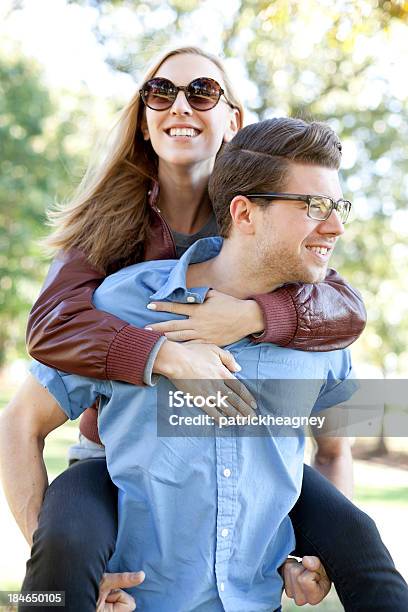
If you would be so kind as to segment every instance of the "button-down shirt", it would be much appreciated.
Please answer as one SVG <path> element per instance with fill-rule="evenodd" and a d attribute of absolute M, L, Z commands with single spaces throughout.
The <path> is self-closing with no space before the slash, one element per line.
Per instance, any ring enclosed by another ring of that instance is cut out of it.
<path fill-rule="evenodd" d="M 56 399 L 69 418 L 74 419 L 100 395 L 99 433 L 105 445 L 108 471 L 119 492 L 119 511 L 117 545 L 108 567 L 113 572 L 144 570 L 147 578 L 139 588 L 130 590 L 137 600 L 138 610 L 150 612 L 271 612 L 280 606 L 282 582 L 278 569 L 295 546 L 294 534 L 288 514 L 299 496 L 303 469 L 304 435 L 300 430 L 295 435 L 277 436 L 266 427 L 261 435 L 240 435 L 237 427 L 223 428 L 212 427 L 206 436 L 159 436 L 157 428 L 157 397 L 172 384 L 160 376 L 157 386 L 137 387 L 126 383 L 96 380 L 57 371 L 36 363 L 31 371 Z M 347 400 L 353 392 L 347 382 L 351 372 L 350 356 L 347 350 L 325 353 L 306 353 L 269 344 L 255 344 L 245 338 L 227 347 L 243 368 L 237 377 L 243 379 L 256 396 L 259 413 L 291 413 L 295 404 L 306 414 Z M 152 261 L 128 267 L 107 278 L 94 294 L 94 305 L 141 327 L 150 323 L 177 318 L 174 314 L 146 310 L 146 305 L 152 300 L 203 303 L 209 287 L 186 288 L 187 265 L 210 259 L 219 253 L 223 239 L 209 238 L 198 241 L 178 260 Z M 307 392 L 295 393 L 296 385 L 282 384 L 289 379 L 309 380 Z"/>

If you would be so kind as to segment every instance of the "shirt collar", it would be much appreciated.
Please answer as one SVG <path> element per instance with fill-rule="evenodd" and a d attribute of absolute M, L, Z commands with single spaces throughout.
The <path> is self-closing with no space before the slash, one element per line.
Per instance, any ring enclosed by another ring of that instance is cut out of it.
<path fill-rule="evenodd" d="M 151 295 L 149 299 L 156 300 L 161 300 L 176 301 L 184 303 L 203 303 L 210 287 L 206 287 L 186 288 L 186 277 L 187 269 L 190 264 L 198 263 L 209 260 L 218 255 L 221 249 L 223 241 L 222 237 L 210 237 L 198 240 L 185 252 L 171 271 L 166 281 L 157 292 Z"/>

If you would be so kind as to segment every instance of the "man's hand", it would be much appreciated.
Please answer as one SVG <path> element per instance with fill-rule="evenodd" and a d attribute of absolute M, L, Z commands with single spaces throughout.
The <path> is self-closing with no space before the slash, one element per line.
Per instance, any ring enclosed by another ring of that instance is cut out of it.
<path fill-rule="evenodd" d="M 120 573 L 105 573 L 99 585 L 99 597 L 97 603 L 96 612 L 131 612 L 136 609 L 136 603 L 133 597 L 121 589 L 139 586 L 145 580 L 145 575 L 143 571 L 135 573 L 130 572 Z"/>
<path fill-rule="evenodd" d="M 331 587 L 331 582 L 326 573 L 325 569 L 319 559 L 313 556 L 304 556 L 301 562 L 289 557 L 284 564 L 282 570 L 286 595 L 294 600 L 299 607 L 308 604 L 315 605 L 321 602 L 329 592 Z"/>

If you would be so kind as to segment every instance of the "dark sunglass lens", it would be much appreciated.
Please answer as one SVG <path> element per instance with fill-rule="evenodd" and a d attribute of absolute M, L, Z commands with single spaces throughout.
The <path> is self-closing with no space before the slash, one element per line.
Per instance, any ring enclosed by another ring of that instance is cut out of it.
<path fill-rule="evenodd" d="M 217 104 L 220 98 L 222 89 L 220 85 L 215 80 L 207 78 L 200 78 L 190 82 L 188 89 L 188 100 L 190 105 L 197 110 L 209 110 Z"/>
<path fill-rule="evenodd" d="M 164 110 L 170 107 L 173 103 L 177 95 L 177 91 L 172 82 L 166 79 L 157 78 L 151 80 L 146 83 L 143 89 L 144 96 L 144 100 L 147 106 L 155 110 Z"/>

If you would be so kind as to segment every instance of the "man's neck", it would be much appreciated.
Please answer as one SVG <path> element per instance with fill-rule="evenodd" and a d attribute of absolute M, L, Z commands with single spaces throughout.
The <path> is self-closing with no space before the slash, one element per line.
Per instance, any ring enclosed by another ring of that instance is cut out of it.
<path fill-rule="evenodd" d="M 215 257 L 209 260 L 189 266 L 187 272 L 187 287 L 209 286 L 219 291 L 241 299 L 246 299 L 253 295 L 260 293 L 268 293 L 282 285 L 269 275 L 263 273 L 254 262 L 247 258 L 242 258 L 242 253 L 249 252 L 242 243 L 239 247 L 228 240 L 224 240 L 220 253 Z"/>
<path fill-rule="evenodd" d="M 207 187 L 212 165 L 196 165 L 189 167 L 163 163 L 160 163 L 158 177 L 160 188 L 158 207 L 171 228 L 176 231 L 187 234 L 194 234 L 203 227 L 211 214 L 212 208 L 208 195 Z"/>

